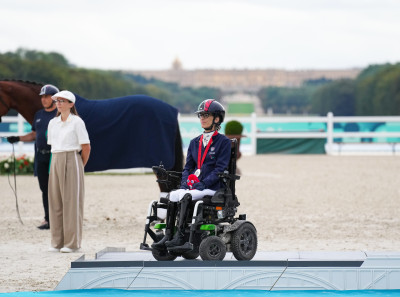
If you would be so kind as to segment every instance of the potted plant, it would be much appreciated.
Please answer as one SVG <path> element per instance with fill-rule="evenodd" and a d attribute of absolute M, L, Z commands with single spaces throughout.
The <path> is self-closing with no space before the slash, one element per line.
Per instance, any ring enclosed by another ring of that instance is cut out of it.
<path fill-rule="evenodd" d="M 241 156 L 240 147 L 240 141 L 243 136 L 244 138 L 244 135 L 242 135 L 243 130 L 243 126 L 240 122 L 235 120 L 230 120 L 232 121 L 228 121 L 225 126 L 225 135 L 230 139 L 236 138 L 238 142 L 238 149 L 237 158 L 238 160 Z"/>

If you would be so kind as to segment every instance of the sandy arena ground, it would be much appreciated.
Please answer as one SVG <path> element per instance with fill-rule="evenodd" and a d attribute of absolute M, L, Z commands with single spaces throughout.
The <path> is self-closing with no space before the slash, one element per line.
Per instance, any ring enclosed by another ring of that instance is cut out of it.
<path fill-rule="evenodd" d="M 321 251 L 400 251 L 400 158 L 392 156 L 343 156 L 339 157 L 295 155 L 260 155 L 250 157 L 245 155 L 238 163 L 243 178 L 237 183 L 237 194 L 241 203 L 238 213 L 246 213 L 258 230 L 259 250 L 268 251 L 289 251 L 298 250 Z M 83 247 L 80 253 L 71 254 L 51 253 L 47 251 L 50 244 L 50 232 L 36 229 L 42 218 L 41 196 L 36 177 L 28 176 L 17 176 L 17 186 L 20 211 L 24 225 L 19 224 L 15 208 L 15 199 L 9 185 L 7 176 L 0 176 L 0 292 L 53 290 L 68 270 L 71 263 L 85 253 L 87 258 L 93 258 L 95 253 L 106 247 L 124 247 L 129 251 L 137 251 L 142 238 L 148 201 L 158 198 L 158 188 L 153 175 L 86 175 L 86 190 Z"/>

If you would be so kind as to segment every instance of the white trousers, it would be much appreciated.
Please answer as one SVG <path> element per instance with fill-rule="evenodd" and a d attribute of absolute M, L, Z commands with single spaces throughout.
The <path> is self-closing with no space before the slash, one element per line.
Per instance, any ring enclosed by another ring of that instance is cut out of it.
<path fill-rule="evenodd" d="M 203 198 L 205 196 L 210 195 L 208 196 L 213 196 L 214 195 L 216 191 L 208 189 L 206 189 L 202 191 L 197 190 L 193 190 L 179 189 L 180 190 L 175 190 L 170 192 L 169 196 L 169 200 L 173 202 L 178 202 L 186 195 L 184 194 L 190 193 L 192 197 L 192 200 L 199 200 Z"/>

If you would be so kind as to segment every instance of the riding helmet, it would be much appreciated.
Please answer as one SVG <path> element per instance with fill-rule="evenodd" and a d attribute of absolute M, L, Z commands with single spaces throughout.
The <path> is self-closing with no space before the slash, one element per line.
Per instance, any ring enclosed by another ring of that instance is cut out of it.
<path fill-rule="evenodd" d="M 198 107 L 198 110 L 194 113 L 198 114 L 200 113 L 207 112 L 219 117 L 220 119 L 219 125 L 220 124 L 224 121 L 225 115 L 225 110 L 224 108 L 219 102 L 214 99 L 207 99 L 203 101 L 202 101 Z"/>
<path fill-rule="evenodd" d="M 39 94 L 40 96 L 45 95 L 53 95 L 59 92 L 59 89 L 53 85 L 49 84 L 45 85 L 41 88 L 41 90 Z"/>

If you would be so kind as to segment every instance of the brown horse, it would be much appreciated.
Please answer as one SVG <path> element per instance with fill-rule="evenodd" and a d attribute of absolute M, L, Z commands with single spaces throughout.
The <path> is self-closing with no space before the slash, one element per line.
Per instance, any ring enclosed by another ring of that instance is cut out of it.
<path fill-rule="evenodd" d="M 43 108 L 41 103 L 40 96 L 38 95 L 42 85 L 33 82 L 15 81 L 0 81 L 0 117 L 6 115 L 11 108 L 17 111 L 31 124 L 32 124 L 36 111 L 37 111 Z"/>
<path fill-rule="evenodd" d="M 90 171 L 98 171 L 102 170 L 141 167 L 150 167 L 158 164 L 162 161 L 167 164 L 165 169 L 180 172 L 183 168 L 183 155 L 182 142 L 176 115 L 176 109 L 169 105 L 154 98 L 143 96 L 130 96 L 119 98 L 99 100 L 88 100 L 76 95 L 77 99 L 76 104 L 78 112 L 86 124 L 91 140 L 92 150 L 90 159 L 85 170 Z M 39 94 L 42 84 L 24 81 L 4 80 L 0 82 L 0 117 L 6 115 L 10 109 L 16 110 L 31 124 L 37 111 L 43 108 Z M 171 191 L 171 185 L 165 184 L 160 184 L 161 192 L 167 192 Z M 141 140 L 137 138 L 137 130 L 145 131 L 146 137 Z M 123 137 L 113 138 L 117 133 L 124 133 Z M 172 187 L 177 187 L 177 180 Z M 154 154 L 152 148 L 157 148 Z M 161 177 L 161 171 L 157 178 Z M 113 156 L 110 160 L 108 156 Z"/>

